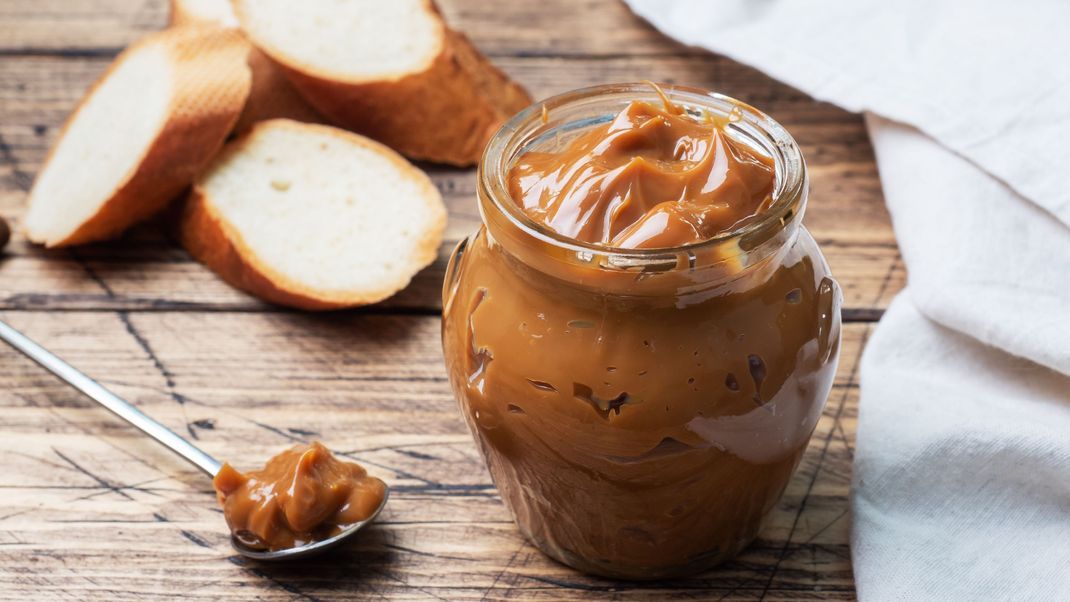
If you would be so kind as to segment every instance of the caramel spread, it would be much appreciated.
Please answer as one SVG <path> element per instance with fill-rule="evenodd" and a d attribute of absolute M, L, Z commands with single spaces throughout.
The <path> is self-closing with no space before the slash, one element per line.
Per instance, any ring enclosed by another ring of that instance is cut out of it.
<path fill-rule="evenodd" d="M 377 478 L 368 476 L 362 467 L 354 463 L 339 461 L 321 443 L 315 442 L 310 445 L 298 445 L 270 459 L 262 470 L 242 474 L 226 463 L 213 479 L 229 528 L 244 544 L 252 548 L 274 550 L 296 547 L 331 537 L 353 524 L 367 519 L 374 514 L 384 499 L 386 485 Z"/>
<path fill-rule="evenodd" d="M 758 534 L 762 519 L 777 502 L 807 446 L 832 383 L 839 343 L 838 295 L 822 262 L 811 257 L 812 240 L 793 250 L 762 284 L 721 296 L 650 298 L 591 294 L 523 267 L 495 248 L 483 231 L 468 245 L 458 283 L 444 319 L 444 346 L 452 384 L 497 486 L 524 534 L 552 557 L 584 571 L 617 578 L 660 578 L 699 571 L 732 557 Z"/>
<path fill-rule="evenodd" d="M 672 247 L 707 240 L 742 225 L 769 207 L 775 178 L 772 159 L 725 135 L 726 120 L 708 116 L 698 120 L 665 98 L 663 108 L 644 101 L 633 101 L 608 124 L 588 130 L 557 152 L 530 152 L 521 156 L 509 175 L 510 194 L 530 218 L 569 238 L 619 248 L 649 248 Z"/>
<path fill-rule="evenodd" d="M 444 294 L 443 343 L 451 384 L 497 486 L 523 533 L 550 556 L 585 571 L 611 577 L 649 579 L 698 572 L 732 557 L 758 534 L 763 519 L 776 504 L 803 454 L 831 387 L 839 350 L 839 291 L 814 241 L 800 224 L 801 205 L 774 231 L 766 228 L 745 241 L 724 241 L 737 260 L 730 271 L 721 269 L 718 257 L 697 248 L 664 251 L 678 260 L 656 270 L 600 259 L 598 253 L 575 253 L 505 217 L 505 204 L 513 202 L 538 223 L 577 241 L 623 248 L 664 248 L 705 240 L 767 216 L 774 182 L 774 162 L 725 134 L 728 118 L 693 117 L 673 105 L 634 101 L 607 123 L 542 137 L 546 144 L 519 154 L 505 172 L 510 199 L 486 186 L 480 188 L 485 227 L 457 248 L 448 270 Z M 572 111 L 570 125 L 586 118 Z"/>

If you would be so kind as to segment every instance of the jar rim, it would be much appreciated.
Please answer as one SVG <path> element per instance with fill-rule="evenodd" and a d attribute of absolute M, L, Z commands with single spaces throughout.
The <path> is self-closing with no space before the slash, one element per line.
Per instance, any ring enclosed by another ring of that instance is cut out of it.
<path fill-rule="evenodd" d="M 683 253 L 693 254 L 740 238 L 765 232 L 772 234 L 804 211 L 808 185 L 807 170 L 798 144 L 782 125 L 760 110 L 727 95 L 692 87 L 669 84 L 657 84 L 670 101 L 696 113 L 703 111 L 730 118 L 727 127 L 729 135 L 745 136 L 750 144 L 758 144 L 760 150 L 771 155 L 776 167 L 772 205 L 756 219 L 714 237 L 673 247 L 647 248 L 624 248 L 580 241 L 559 233 L 529 217 L 510 195 L 507 178 L 512 165 L 525 150 L 526 145 L 550 131 L 539 131 L 544 115 L 552 115 L 555 110 L 592 101 L 627 101 L 636 100 L 661 101 L 658 90 L 648 82 L 599 85 L 572 90 L 534 103 L 515 115 L 497 130 L 485 148 L 479 167 L 479 185 L 486 191 L 496 210 L 522 231 L 542 242 L 571 252 L 607 256 L 631 262 L 648 260 Z"/>

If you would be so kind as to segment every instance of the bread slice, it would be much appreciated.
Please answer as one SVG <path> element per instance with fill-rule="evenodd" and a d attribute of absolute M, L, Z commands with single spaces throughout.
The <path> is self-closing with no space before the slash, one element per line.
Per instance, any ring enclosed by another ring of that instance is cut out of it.
<path fill-rule="evenodd" d="M 489 138 L 505 119 L 532 102 L 526 91 L 490 64 L 462 34 L 448 29 L 432 0 L 350 0 L 341 4 L 335 0 L 233 0 L 239 22 L 254 44 L 280 65 L 300 93 L 331 122 L 376 138 L 411 158 L 464 166 L 477 163 Z"/>
<path fill-rule="evenodd" d="M 258 121 L 279 118 L 284 118 L 313 123 L 326 123 L 324 117 L 303 99 L 279 68 L 265 55 L 251 44 L 247 60 L 252 73 L 252 88 L 245 106 L 234 129 L 238 133 L 243 132 Z M 204 25 L 238 28 L 238 22 L 229 0 L 171 0 L 171 26 Z"/>
<path fill-rule="evenodd" d="M 159 211 L 193 181 L 194 177 L 222 145 L 237 120 L 250 89 L 250 72 L 244 60 L 249 46 L 236 31 L 213 28 L 181 28 L 148 35 L 125 50 L 93 86 L 69 118 L 45 162 L 30 193 L 25 225 L 30 240 L 53 247 L 85 243 L 114 237 L 133 224 Z"/>
<path fill-rule="evenodd" d="M 414 274 L 434 260 L 442 240 L 447 215 L 440 196 L 428 177 L 392 150 L 365 137 L 335 128 L 286 120 L 272 120 L 256 124 L 246 135 L 229 144 L 195 184 L 180 219 L 180 238 L 187 251 L 229 283 L 273 303 L 311 310 L 336 309 L 378 302 L 407 286 Z"/>

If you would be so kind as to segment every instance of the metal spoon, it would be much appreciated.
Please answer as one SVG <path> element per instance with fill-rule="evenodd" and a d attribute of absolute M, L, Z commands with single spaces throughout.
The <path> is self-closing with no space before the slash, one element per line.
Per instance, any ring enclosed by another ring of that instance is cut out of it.
<path fill-rule="evenodd" d="M 0 338 L 19 351 L 72 386 L 167 447 L 213 478 L 221 468 L 220 462 L 161 424 L 157 422 L 89 377 L 85 375 L 4 322 L 0 320 Z M 248 547 L 232 534 L 231 543 L 235 550 L 242 555 L 253 559 L 268 561 L 296 559 L 319 553 L 334 547 L 353 535 L 375 519 L 386 503 L 389 493 L 387 489 L 379 506 L 368 519 L 351 525 L 338 534 L 327 539 L 292 548 L 273 551 L 258 550 Z"/>

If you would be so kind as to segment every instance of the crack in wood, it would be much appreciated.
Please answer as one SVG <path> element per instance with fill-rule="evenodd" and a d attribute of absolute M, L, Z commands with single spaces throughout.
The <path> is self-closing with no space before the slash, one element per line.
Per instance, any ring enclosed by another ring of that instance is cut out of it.
<path fill-rule="evenodd" d="M 831 527 L 848 514 L 850 508 L 846 508 L 837 514 L 835 518 L 830 521 L 820 529 L 811 535 L 804 543 L 806 544 L 810 544 Z"/>
<path fill-rule="evenodd" d="M 302 444 L 309 444 L 308 440 L 304 437 L 293 434 L 277 427 L 248 418 L 242 417 L 243 419 L 257 427 L 267 430 L 289 440 L 289 441 Z"/>
<path fill-rule="evenodd" d="M 524 575 L 523 578 L 551 585 L 558 588 L 594 592 L 619 592 L 623 590 L 634 589 L 630 587 L 617 585 L 596 585 L 577 582 L 537 575 Z"/>
<path fill-rule="evenodd" d="M 520 543 L 516 549 L 512 554 L 509 560 L 506 564 L 496 575 L 490 586 L 484 592 L 481 598 L 481 602 L 488 600 L 488 596 L 495 588 L 505 573 L 509 571 L 519 554 L 529 544 L 521 537 Z"/>
<path fill-rule="evenodd" d="M 843 444 L 846 450 L 852 465 L 853 465 L 854 454 L 854 450 L 851 444 L 841 421 L 837 419 L 836 428 L 839 433 L 839 437 Z"/>
<path fill-rule="evenodd" d="M 0 48 L 0 57 L 14 57 L 56 58 L 71 59 L 94 58 L 114 58 L 124 49 L 120 47 L 78 47 L 56 48 L 12 47 Z"/>
<path fill-rule="evenodd" d="M 386 543 L 382 543 L 384 547 L 416 555 L 433 558 L 444 559 L 449 559 L 467 562 L 474 560 L 475 559 L 463 557 L 422 551 L 394 544 Z"/>
<path fill-rule="evenodd" d="M 12 178 L 17 188 L 24 192 L 29 191 L 33 182 L 33 176 L 29 173 L 22 170 L 20 164 L 11 147 L 2 135 L 0 135 L 0 163 L 6 164 L 10 167 L 12 174 Z"/>
<path fill-rule="evenodd" d="M 172 400 L 180 405 L 186 430 L 193 440 L 199 440 L 199 437 L 191 423 L 185 406 L 188 399 L 177 391 L 173 373 L 166 367 L 154 351 L 147 340 L 136 327 L 126 311 L 115 312 L 127 331 L 142 350 L 149 358 L 159 373 L 164 379 L 167 393 Z"/>
<path fill-rule="evenodd" d="M 460 446 L 467 448 L 471 447 L 471 436 L 467 435 L 456 435 L 458 441 L 433 441 L 393 445 L 386 445 L 369 448 L 363 448 L 348 450 L 342 453 L 351 455 L 355 454 L 376 452 L 381 451 L 394 451 L 399 452 L 403 449 L 410 448 L 433 447 L 438 448 Z"/>
<path fill-rule="evenodd" d="M 101 276 L 90 266 L 88 262 L 83 259 L 75 247 L 71 247 L 66 250 L 70 257 L 78 264 L 88 277 L 102 289 L 106 294 L 108 299 L 115 300 L 117 295 Z"/>
<path fill-rule="evenodd" d="M 888 288 L 890 281 L 898 266 L 901 259 L 898 249 L 896 255 L 883 277 L 875 297 L 872 303 L 875 305 L 880 302 Z"/>
<path fill-rule="evenodd" d="M 133 501 L 134 498 L 120 489 L 120 487 L 86 469 L 78 464 L 60 451 L 53 447 L 52 450 L 58 457 L 68 464 L 74 469 L 95 481 L 102 487 L 123 497 L 128 500 Z"/>
<path fill-rule="evenodd" d="M 180 534 L 185 538 L 200 547 L 212 549 L 213 545 L 204 539 L 188 530 L 180 529 Z"/>
<path fill-rule="evenodd" d="M 439 460 L 439 458 L 433 455 L 401 448 L 394 449 L 397 453 L 420 460 L 431 461 Z"/>
<path fill-rule="evenodd" d="M 123 454 L 144 466 L 169 478 L 171 478 L 156 466 L 148 462 L 142 457 L 127 450 L 113 443 L 106 437 L 101 437 L 98 433 L 91 431 L 80 424 L 62 415 L 55 407 L 51 406 L 43 406 L 50 414 L 85 434 L 93 437 L 102 441 L 107 445 Z M 24 400 L 30 405 L 34 407 L 42 407 L 27 397 L 17 393 L 14 394 Z"/>
<path fill-rule="evenodd" d="M 163 480 L 165 477 L 159 477 L 138 482 L 131 485 L 120 486 L 119 490 L 128 490 L 135 491 L 156 497 L 162 497 L 157 491 L 144 487 L 147 485 Z M 72 501 L 79 501 L 91 499 L 109 493 L 109 491 L 98 491 L 73 499 Z"/>

